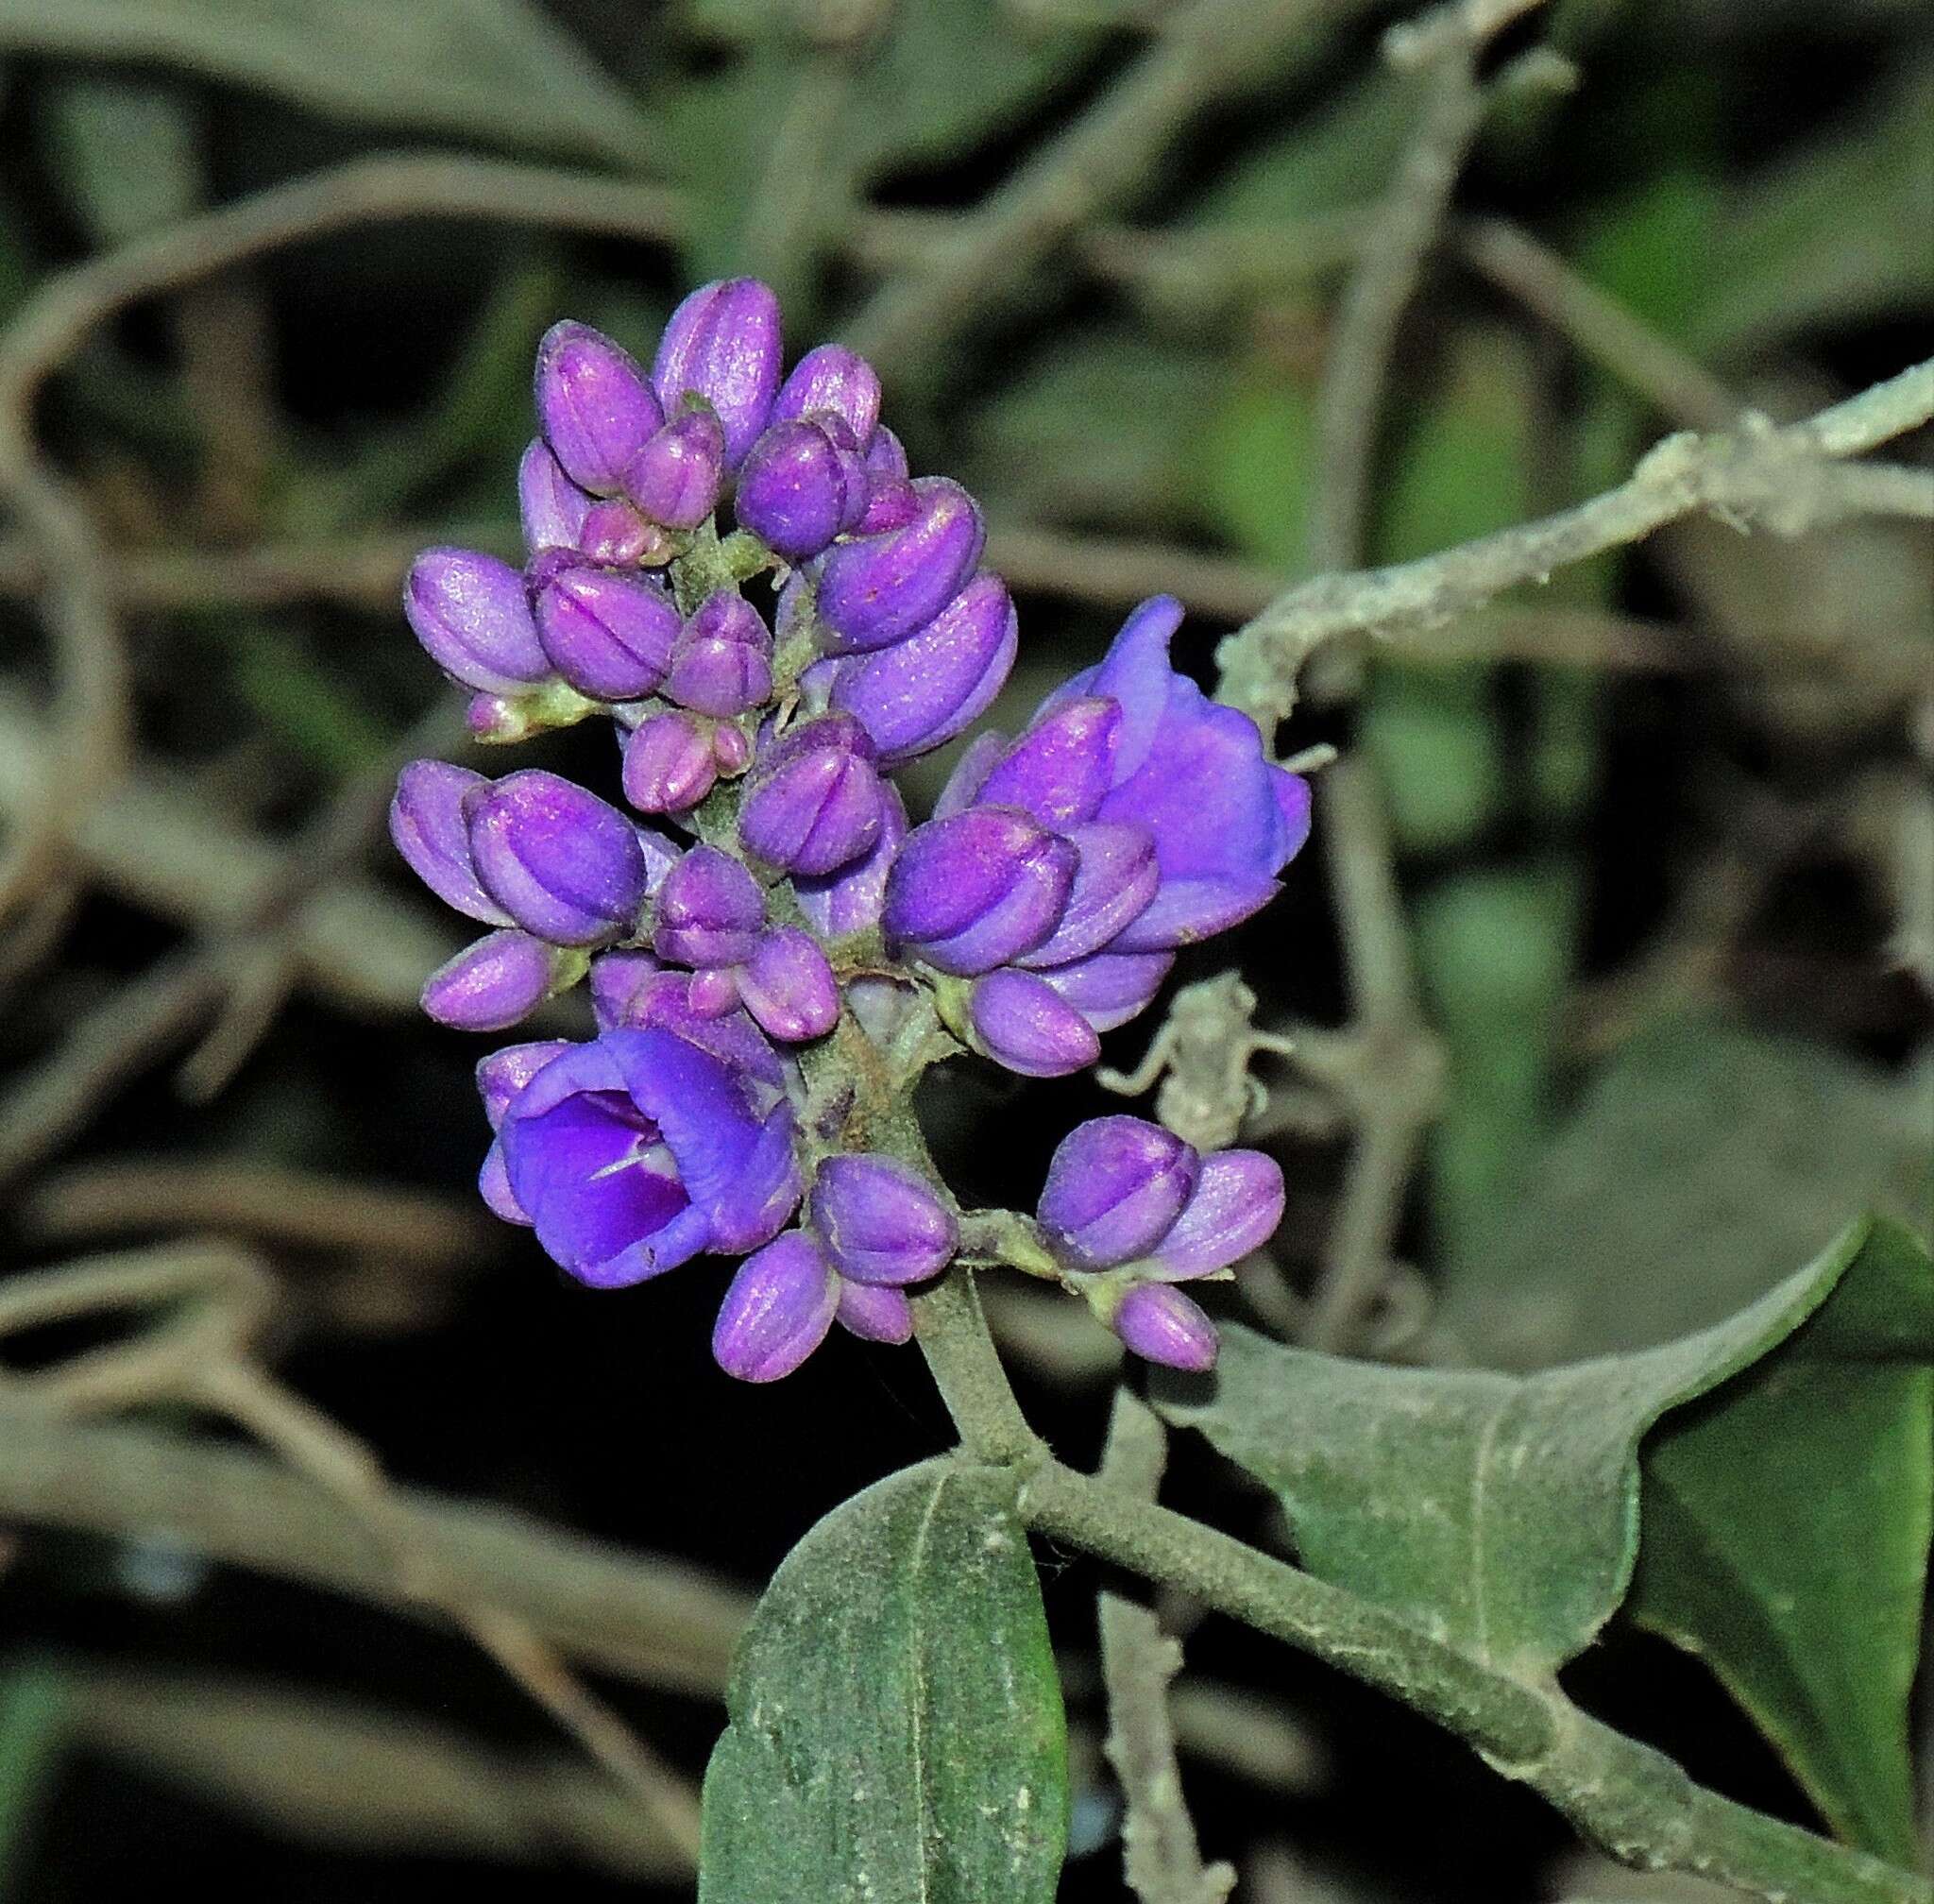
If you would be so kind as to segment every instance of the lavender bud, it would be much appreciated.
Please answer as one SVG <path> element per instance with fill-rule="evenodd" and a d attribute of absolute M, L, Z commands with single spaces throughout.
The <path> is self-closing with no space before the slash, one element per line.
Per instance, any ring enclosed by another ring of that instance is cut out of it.
<path fill-rule="evenodd" d="M 751 958 L 737 971 L 738 996 L 763 1029 L 782 1042 L 798 1043 L 825 1035 L 839 1020 L 840 995 L 835 976 L 823 951 L 810 934 L 797 927 L 780 926 L 764 933 Z"/>
<path fill-rule="evenodd" d="M 978 808 L 914 828 L 901 848 L 888 876 L 882 922 L 889 943 L 908 947 L 942 972 L 972 977 L 1002 964 L 1045 940 L 1061 915 L 1075 878 L 1078 854 L 1072 845 L 1014 808 Z"/>
<path fill-rule="evenodd" d="M 821 552 L 846 528 L 857 522 L 866 507 L 868 491 L 864 467 L 857 451 L 837 442 L 830 431 L 816 420 L 795 419 L 772 424 L 758 437 L 741 470 L 733 506 L 739 524 L 789 562 L 798 563 Z"/>
<path fill-rule="evenodd" d="M 687 410 L 674 416 L 644 445 L 624 469 L 622 481 L 625 492 L 648 517 L 670 529 L 694 529 L 714 512 L 724 479 L 725 438 L 718 420 L 709 412 Z"/>
<path fill-rule="evenodd" d="M 897 1288 L 854 1283 L 841 1278 L 836 1318 L 840 1326 L 862 1339 L 899 1346 L 911 1339 L 913 1326 L 910 1305 L 904 1292 Z"/>
<path fill-rule="evenodd" d="M 877 429 L 865 450 L 866 466 L 870 477 L 880 482 L 908 482 L 910 478 L 910 465 L 903 444 L 891 429 L 882 426 Z"/>
<path fill-rule="evenodd" d="M 712 1344 L 715 1359 L 727 1373 L 749 1382 L 771 1382 L 790 1373 L 820 1345 L 831 1325 L 839 1302 L 840 1280 L 809 1237 L 796 1232 L 773 1241 L 746 1259 L 730 1284 L 715 1327 Z"/>
<path fill-rule="evenodd" d="M 772 692 L 772 635 L 757 611 L 736 591 L 716 592 L 686 620 L 662 690 L 668 698 L 695 711 L 726 718 L 764 704 Z"/>
<path fill-rule="evenodd" d="M 919 501 L 911 483 L 907 453 L 894 433 L 883 427 L 877 431 L 865 456 L 869 485 L 867 507 L 855 530 L 857 535 L 871 536 L 904 527 L 919 510 Z"/>
<path fill-rule="evenodd" d="M 666 415 L 677 414 L 690 393 L 707 401 L 723 430 L 727 467 L 736 469 L 768 421 L 780 381 L 782 363 L 781 314 L 776 298 L 768 286 L 748 278 L 713 281 L 695 290 L 681 302 L 665 327 L 653 363 L 652 380 Z"/>
<path fill-rule="evenodd" d="M 867 652 L 905 638 L 928 621 L 955 596 L 978 561 L 985 534 L 977 508 L 965 490 L 946 479 L 929 478 L 914 483 L 916 512 L 902 527 L 838 545 L 827 553 L 820 576 L 816 606 L 833 653 Z"/>
<path fill-rule="evenodd" d="M 1094 1062 L 1099 1057 L 1099 1040 L 1090 1024 L 1039 975 L 1004 968 L 988 974 L 975 983 L 970 998 L 970 1018 L 978 1048 L 1005 1067 L 1026 1077 L 1067 1076 Z"/>
<path fill-rule="evenodd" d="M 634 825 L 620 811 L 585 790 L 543 770 L 523 770 L 471 790 L 463 801 L 470 849 L 480 884 L 518 926 L 539 938 L 563 945 L 590 945 L 620 939 L 634 931 L 648 891 L 648 864 Z"/>
<path fill-rule="evenodd" d="M 980 803 L 1019 806 L 1045 824 L 1060 827 L 1092 819 L 1108 790 L 1124 719 L 1118 703 L 1101 696 L 1068 700 L 1033 722 L 987 774 L 975 797 Z"/>
<path fill-rule="evenodd" d="M 434 548 L 418 556 L 409 573 L 404 595 L 405 617 L 420 643 L 444 672 L 462 685 L 488 694 L 510 695 L 551 678 L 551 665 L 539 641 L 522 575 L 494 556 L 450 548 Z"/>
<path fill-rule="evenodd" d="M 1170 1229 L 1196 1187 L 1200 1160 L 1194 1147 L 1162 1127 L 1134 1116 L 1115 1115 L 1087 1120 L 1068 1134 L 1055 1151 L 1036 1214 L 1056 1253 L 1070 1268 L 1102 1270 L 1145 1255 Z"/>
<path fill-rule="evenodd" d="M 1220 1344 L 1213 1321 L 1194 1300 L 1174 1287 L 1160 1284 L 1137 1285 L 1124 1296 L 1111 1320 L 1112 1329 L 1131 1352 L 1147 1361 L 1189 1372 L 1205 1373 L 1213 1368 Z"/>
<path fill-rule="evenodd" d="M 491 933 L 458 953 L 430 977 L 421 992 L 421 1007 L 433 1020 L 454 1028 L 476 1031 L 502 1030 L 521 1021 L 583 966 L 581 961 L 521 931 L 505 929 Z"/>
<path fill-rule="evenodd" d="M 550 548 L 579 549 L 580 536 L 594 499 L 570 481 L 541 436 L 531 443 L 520 462 L 517 480 L 520 518 L 525 543 L 532 555 Z"/>
<path fill-rule="evenodd" d="M 595 502 L 585 517 L 577 543 L 584 555 L 593 563 L 617 568 L 653 567 L 668 561 L 675 548 L 659 524 L 646 519 L 631 502 L 617 498 Z"/>
<path fill-rule="evenodd" d="M 707 1019 L 720 1017 L 735 1010 L 740 1002 L 739 968 L 731 966 L 704 968 L 693 973 L 687 990 L 687 1009 L 698 1017 Z"/>
<path fill-rule="evenodd" d="M 1126 954 L 1105 951 L 1042 972 L 1042 976 L 1066 1002 L 1079 1012 L 1098 1032 L 1109 1031 L 1135 1017 L 1151 1002 L 1175 963 L 1174 953 Z"/>
<path fill-rule="evenodd" d="M 1142 825 L 1094 822 L 1071 827 L 1064 836 L 1080 856 L 1077 874 L 1060 922 L 1049 938 L 1015 961 L 1036 969 L 1061 965 L 1086 957 L 1101 949 L 1146 909 L 1158 890 L 1161 876 L 1153 836 Z"/>
<path fill-rule="evenodd" d="M 1217 1152 L 1203 1160 L 1195 1188 L 1176 1221 L 1149 1252 L 1162 1281 L 1182 1281 L 1214 1273 L 1236 1263 L 1266 1242 L 1280 1225 L 1287 1198 L 1282 1173 L 1275 1160 L 1256 1150 L 1241 1149 Z"/>
<path fill-rule="evenodd" d="M 888 649 L 838 663 L 830 698 L 832 706 L 859 720 L 874 740 L 883 766 L 896 765 L 940 746 L 964 731 L 993 703 L 1006 680 L 1017 651 L 1018 621 L 1006 586 L 997 575 L 986 572 L 974 578 L 925 627 Z"/>
<path fill-rule="evenodd" d="M 660 958 L 696 967 L 738 965 L 754 954 L 764 921 L 764 899 L 758 886 L 741 863 L 719 848 L 701 843 L 690 848 L 668 875 L 658 893 L 653 948 Z"/>
<path fill-rule="evenodd" d="M 681 710 L 653 715 L 640 723 L 625 744 L 621 778 L 625 797 L 635 808 L 646 813 L 679 813 L 698 805 L 710 791 L 717 777 L 712 736 L 705 722 Z"/>
<path fill-rule="evenodd" d="M 671 600 L 656 583 L 636 574 L 585 566 L 565 569 L 545 580 L 536 594 L 538 638 L 558 672 L 582 692 L 604 700 L 635 700 L 653 692 L 665 675 L 680 628 L 680 618 Z"/>
<path fill-rule="evenodd" d="M 630 1024 L 633 1007 L 642 991 L 663 971 L 653 955 L 638 949 L 606 951 L 590 962 L 587 987 L 596 1025 L 601 1033 Z"/>
<path fill-rule="evenodd" d="M 569 1041 L 550 1040 L 525 1043 L 500 1048 L 480 1060 L 475 1068 L 475 1079 L 490 1130 L 497 1131 L 512 1100 L 551 1060 L 575 1047 Z"/>
<path fill-rule="evenodd" d="M 721 722 L 714 726 L 712 740 L 713 760 L 719 775 L 732 777 L 744 774 L 755 756 L 752 739 L 738 726 Z"/>
<path fill-rule="evenodd" d="M 904 479 L 881 478 L 869 478 L 866 506 L 853 531 L 857 537 L 874 537 L 907 527 L 920 511 L 920 502 L 912 483 Z"/>
<path fill-rule="evenodd" d="M 879 417 L 882 393 L 878 375 L 865 360 L 842 346 L 829 343 L 816 348 L 802 358 L 778 390 L 772 413 L 772 422 L 826 416 L 837 416 L 846 425 L 857 449 L 863 452 L 872 446 Z"/>
<path fill-rule="evenodd" d="M 897 1286 L 926 1280 L 944 1268 L 959 1246 L 957 1221 L 933 1186 L 915 1171 L 894 1159 L 877 1153 L 830 1156 L 819 1167 L 808 1200 L 808 1217 L 837 1270 L 855 1283 Z"/>
<path fill-rule="evenodd" d="M 566 474 L 584 489 L 607 494 L 617 489 L 627 464 L 664 422 L 661 407 L 641 367 L 621 347 L 586 325 L 567 320 L 551 327 L 538 346 L 534 380 L 535 403 L 542 433 Z"/>
<path fill-rule="evenodd" d="M 484 775 L 443 761 L 426 759 L 411 763 L 402 768 L 389 811 L 390 835 L 400 856 L 431 891 L 460 913 L 493 926 L 508 926 L 510 918 L 478 884 L 462 803 L 470 790 L 490 785 Z"/>
<path fill-rule="evenodd" d="M 883 788 L 873 765 L 873 744 L 861 726 L 848 717 L 834 715 L 797 725 L 761 752 L 748 775 L 739 830 L 746 847 L 771 866 L 812 876 L 830 873 L 868 851 L 879 837 L 884 808 Z"/>
<path fill-rule="evenodd" d="M 887 782 L 882 785 L 882 831 L 874 847 L 865 855 L 840 868 L 834 875 L 819 879 L 794 878 L 794 889 L 803 910 L 822 937 L 829 939 L 873 928 L 880 923 L 888 876 L 899 847 L 909 830 L 905 807 L 898 790 Z"/>

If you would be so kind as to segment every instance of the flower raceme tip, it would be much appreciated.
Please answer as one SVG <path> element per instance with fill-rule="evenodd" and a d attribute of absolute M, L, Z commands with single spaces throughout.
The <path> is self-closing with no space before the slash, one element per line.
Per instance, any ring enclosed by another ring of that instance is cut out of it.
<path fill-rule="evenodd" d="M 619 805 L 543 769 L 491 777 L 437 760 L 404 769 L 390 813 L 398 851 L 434 893 L 484 932 L 429 978 L 424 1009 L 447 1026 L 501 1032 L 584 980 L 596 1035 L 507 1046 L 479 1067 L 492 1142 L 479 1190 L 583 1284 L 626 1287 L 703 1253 L 743 1258 L 721 1306 L 713 1347 L 729 1373 L 762 1382 L 794 1369 L 834 1328 L 880 1343 L 912 1333 L 908 1291 L 945 1271 L 960 1246 L 960 1218 L 947 1192 L 904 1157 L 866 1147 L 825 1067 L 792 1055 L 833 1033 L 890 1041 L 923 991 L 959 1039 L 1022 1076 L 1059 1077 L 1094 1062 L 1101 1036 L 1150 1004 L 1179 951 L 1264 906 L 1310 827 L 1309 786 L 1271 763 L 1248 717 L 1213 702 L 1169 660 L 1180 606 L 1161 596 L 1133 611 L 1101 660 L 1049 694 L 1016 737 L 984 734 L 968 745 L 930 817 L 911 826 L 892 774 L 969 730 L 994 702 L 1017 657 L 1019 619 L 1002 579 L 980 567 L 986 532 L 975 499 L 947 478 L 914 474 L 870 364 L 839 343 L 820 344 L 786 370 L 778 299 L 752 279 L 704 284 L 678 305 L 649 360 L 581 322 L 560 321 L 539 342 L 534 377 L 536 433 L 515 474 L 526 564 L 458 549 L 427 550 L 409 571 L 405 617 L 435 665 L 472 695 L 472 732 L 497 742 L 605 715 L 620 741 Z M 1258 1151 L 1198 1153 L 1162 1128 L 1127 1115 L 1084 1123 L 1057 1150 L 1038 1209 L 1039 1233 L 1062 1272 L 1138 1354 L 1187 1368 L 1213 1361 L 1213 1323 L 1176 1284 L 1217 1274 L 1264 1239 L 1281 1215 L 1281 1171 Z M 770 618 L 756 604 L 762 573 L 779 591 Z"/>

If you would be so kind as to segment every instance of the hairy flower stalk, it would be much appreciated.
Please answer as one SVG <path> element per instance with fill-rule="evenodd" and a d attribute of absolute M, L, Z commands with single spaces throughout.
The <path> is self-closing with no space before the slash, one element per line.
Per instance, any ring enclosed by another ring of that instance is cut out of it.
<path fill-rule="evenodd" d="M 498 742 L 602 716 L 620 746 L 614 799 L 528 768 L 495 779 L 434 760 L 401 774 L 390 817 L 398 851 L 436 895 L 486 931 L 426 984 L 425 1011 L 454 1028 L 502 1031 L 585 980 L 593 1035 L 505 1046 L 477 1071 L 492 1141 L 479 1182 L 485 1202 L 587 1285 L 626 1287 L 704 1255 L 738 1258 L 712 1340 L 726 1371 L 760 1383 L 794 1370 L 836 1326 L 874 1343 L 909 1339 L 908 1293 L 1001 1236 L 1008 1260 L 1079 1293 L 1136 1354 L 1190 1369 L 1213 1362 L 1214 1324 L 1179 1284 L 1218 1275 L 1270 1235 L 1283 1208 L 1281 1171 L 1252 1150 L 1207 1155 L 1136 1117 L 1092 1119 L 1056 1151 L 1037 1215 L 962 1214 L 934 1173 L 909 1107 L 919 1072 L 962 1045 L 1024 1076 L 1061 1076 L 1095 1062 L 1100 1037 L 1149 1005 L 1180 951 L 1264 906 L 1310 827 L 1308 785 L 1271 764 L 1247 716 L 1211 703 L 1167 658 L 1181 609 L 1161 597 L 1132 614 L 1102 661 L 1050 694 L 1017 739 L 987 734 L 969 745 L 934 811 L 912 825 L 892 774 L 968 730 L 994 702 L 1018 653 L 1019 621 L 1006 585 L 980 565 L 986 532 L 975 499 L 949 479 L 913 474 L 865 360 L 826 343 L 785 371 L 778 301 L 765 285 L 735 279 L 692 293 L 645 362 L 585 324 L 559 322 L 539 343 L 534 389 L 538 432 L 516 472 L 525 567 L 457 549 L 429 550 L 410 570 L 404 612 L 431 659 L 471 695 L 472 732 Z"/>

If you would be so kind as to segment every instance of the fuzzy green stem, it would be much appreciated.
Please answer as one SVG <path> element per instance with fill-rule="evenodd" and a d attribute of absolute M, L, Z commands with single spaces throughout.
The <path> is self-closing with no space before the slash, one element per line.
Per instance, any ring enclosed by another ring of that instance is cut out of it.
<path fill-rule="evenodd" d="M 1021 1470 L 1020 1513 L 1027 1526 L 1156 1582 L 1183 1590 L 1229 1616 L 1319 1658 L 1429 1716 L 1473 1746 L 1501 1774 L 1535 1788 L 1588 1837 L 1630 1866 L 1695 1873 L 1775 1904 L 1934 1904 L 1934 1888 L 1926 1880 L 1703 1790 L 1665 1756 L 1622 1736 L 1574 1708 L 1553 1688 L 1528 1684 L 1485 1667 L 1357 1594 L 1327 1583 L 1200 1522 L 1133 1496 L 1055 1460 L 1027 1423 L 1001 1365 L 969 1277 L 958 1270 L 915 1301 L 916 1334 L 971 1458 Z"/>

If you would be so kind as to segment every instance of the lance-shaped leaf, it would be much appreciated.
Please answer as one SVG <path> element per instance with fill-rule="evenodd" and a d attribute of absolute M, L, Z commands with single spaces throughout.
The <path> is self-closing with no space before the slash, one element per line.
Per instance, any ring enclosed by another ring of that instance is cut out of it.
<path fill-rule="evenodd" d="M 1904 1227 L 1880 1220 L 1818 1313 L 1783 1346 L 1697 1405 L 1667 1419 L 1643 1451 L 1641 1547 L 1630 1610 L 1638 1621 L 1700 1655 L 1776 1746 L 1838 1835 L 1908 1867 L 1916 1862 L 1907 1707 L 1918 1658 L 1930 1532 L 1934 1532 L 1934 1260 Z"/>
<path fill-rule="evenodd" d="M 1049 1904 L 1067 1843 L 1067 1782 L 1064 1718 L 1034 1563 L 1014 1510 L 1015 1482 L 1004 1472 L 941 1459 L 897 1473 L 844 1504 L 815 1526 L 776 1572 L 741 1644 L 727 1701 L 731 1723 L 713 1754 L 704 1783 L 700 1904 Z"/>
<path fill-rule="evenodd" d="M 1669 1409 L 1703 1395 L 1782 1341 L 1821 1304 L 1859 1250 L 1867 1226 L 1850 1230 L 1815 1263 L 1723 1324 L 1650 1351 L 1584 1362 L 1520 1378 L 1485 1372 L 1375 1367 L 1284 1347 L 1251 1332 L 1230 1327 L 1213 1381 L 1158 1380 L 1157 1404 L 1171 1422 L 1194 1427 L 1281 1497 L 1305 1567 L 1383 1604 L 1485 1664 L 1535 1683 L 1583 1650 L 1625 1597 L 1638 1546 L 1639 1438 Z"/>

